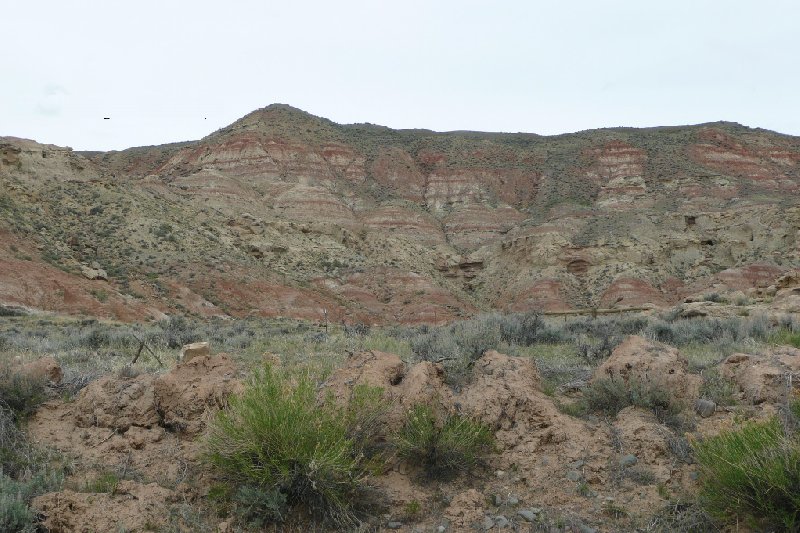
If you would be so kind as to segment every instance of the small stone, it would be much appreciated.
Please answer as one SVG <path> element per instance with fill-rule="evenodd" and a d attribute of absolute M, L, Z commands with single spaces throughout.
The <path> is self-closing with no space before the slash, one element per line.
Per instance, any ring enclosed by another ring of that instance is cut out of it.
<path fill-rule="evenodd" d="M 695 406 L 695 412 L 703 418 L 707 418 L 711 416 L 715 413 L 716 407 L 715 402 L 705 399 L 696 399 Z"/>
<path fill-rule="evenodd" d="M 581 533 L 597 533 L 597 530 L 584 524 L 580 524 L 578 527 Z"/>
<path fill-rule="evenodd" d="M 503 499 L 502 495 L 499 494 L 495 494 L 493 499 L 495 507 L 496 506 L 501 506 L 503 503 Z"/>
<path fill-rule="evenodd" d="M 182 347 L 179 357 L 180 361 L 185 363 L 196 357 L 203 356 L 208 356 L 210 353 L 208 342 L 197 342 L 195 343 L 187 344 Z"/>
<path fill-rule="evenodd" d="M 581 460 L 577 460 L 570 464 L 570 467 L 577 470 L 577 469 L 581 469 L 584 465 L 585 467 L 585 462 Z"/>
<path fill-rule="evenodd" d="M 396 529 L 400 529 L 403 525 L 401 522 L 397 521 L 391 521 L 387 523 L 387 528 L 395 530 Z"/>
<path fill-rule="evenodd" d="M 581 473 L 576 470 L 571 470 L 567 472 L 566 476 L 569 481 L 576 482 L 580 481 L 582 477 Z"/>
<path fill-rule="evenodd" d="M 539 515 L 537 514 L 541 514 L 543 512 L 542 508 L 535 507 L 531 507 L 529 510 L 533 513 Z"/>
<path fill-rule="evenodd" d="M 537 514 L 533 512 L 533 511 L 529 509 L 524 509 L 526 510 L 522 510 L 518 511 L 518 515 L 528 522 L 533 522 L 537 519 Z"/>
<path fill-rule="evenodd" d="M 619 463 L 621 467 L 629 467 L 634 465 L 638 463 L 638 459 L 635 455 L 631 454 L 627 454 L 620 458 Z"/>
<path fill-rule="evenodd" d="M 515 506 L 519 504 L 519 500 L 515 495 L 514 497 L 513 495 L 509 497 L 507 501 L 507 504 L 511 506 Z"/>
<path fill-rule="evenodd" d="M 496 477 L 501 478 L 505 476 L 506 472 L 502 470 L 497 470 L 495 473 Z"/>
<path fill-rule="evenodd" d="M 689 473 L 689 477 L 692 481 L 696 481 L 698 480 L 700 476 L 699 472 L 695 471 L 693 471 Z"/>
<path fill-rule="evenodd" d="M 436 530 L 437 532 L 438 533 L 445 533 L 445 532 L 447 529 L 447 527 L 443 525 L 439 525 Z"/>
<path fill-rule="evenodd" d="M 503 529 L 509 526 L 509 521 L 506 517 L 502 515 L 499 515 L 494 517 L 494 522 L 495 526 L 499 529 Z"/>
<path fill-rule="evenodd" d="M 483 520 L 481 524 L 482 530 L 486 531 L 494 527 L 494 521 L 490 516 L 486 516 Z"/>

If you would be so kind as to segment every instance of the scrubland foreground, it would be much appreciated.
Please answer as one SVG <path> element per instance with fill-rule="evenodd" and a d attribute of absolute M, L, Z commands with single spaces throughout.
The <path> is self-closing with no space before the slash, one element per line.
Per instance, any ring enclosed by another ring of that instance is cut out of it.
<path fill-rule="evenodd" d="M 0 528 L 5 531 L 452 531 L 797 531 L 800 527 L 800 397 L 800 321 L 791 315 L 684 318 L 678 313 L 547 320 L 536 314 L 485 315 L 439 327 L 323 326 L 306 322 L 272 319 L 198 321 L 175 317 L 145 326 L 43 315 L 3 317 L 0 326 Z M 201 341 L 210 343 L 181 350 L 184 345 Z"/>

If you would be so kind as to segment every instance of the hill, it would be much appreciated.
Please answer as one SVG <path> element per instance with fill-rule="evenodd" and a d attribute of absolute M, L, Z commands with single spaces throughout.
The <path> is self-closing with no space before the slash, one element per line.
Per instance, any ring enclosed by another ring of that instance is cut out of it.
<path fill-rule="evenodd" d="M 0 304 L 131 320 L 158 318 L 166 314 L 286 316 L 348 322 L 389 323 L 441 322 L 483 310 L 561 310 L 602 307 L 667 306 L 697 292 L 739 290 L 768 285 L 781 272 L 800 265 L 798 188 L 800 184 L 800 138 L 723 122 L 681 127 L 602 129 L 548 137 L 530 134 L 397 130 L 368 124 L 340 125 L 285 105 L 270 105 L 198 141 L 109 152 L 83 152 L 10 137 L 0 138 Z"/>

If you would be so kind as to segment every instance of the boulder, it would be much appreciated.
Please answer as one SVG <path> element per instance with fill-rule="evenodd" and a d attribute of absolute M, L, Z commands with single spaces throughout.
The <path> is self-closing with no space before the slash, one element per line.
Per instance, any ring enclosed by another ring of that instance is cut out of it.
<path fill-rule="evenodd" d="M 179 361 L 183 362 L 187 362 L 196 357 L 201 356 L 210 356 L 210 348 L 208 342 L 197 342 L 184 345 L 179 356 Z"/>
<path fill-rule="evenodd" d="M 108 280 L 107 274 L 105 270 L 98 268 L 92 268 L 85 265 L 81 265 L 81 272 L 86 279 L 93 280 Z"/>
<path fill-rule="evenodd" d="M 715 413 L 716 409 L 716 403 L 712 401 L 705 399 L 697 399 L 695 403 L 694 408 L 696 413 L 703 418 L 707 418 L 711 416 Z"/>

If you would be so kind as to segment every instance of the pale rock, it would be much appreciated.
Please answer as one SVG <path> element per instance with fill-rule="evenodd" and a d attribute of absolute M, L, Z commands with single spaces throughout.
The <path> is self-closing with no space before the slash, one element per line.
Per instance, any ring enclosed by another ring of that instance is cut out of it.
<path fill-rule="evenodd" d="M 209 342 L 197 342 L 195 343 L 191 343 L 183 346 L 178 360 L 185 363 L 198 356 L 206 356 L 210 355 Z"/>

